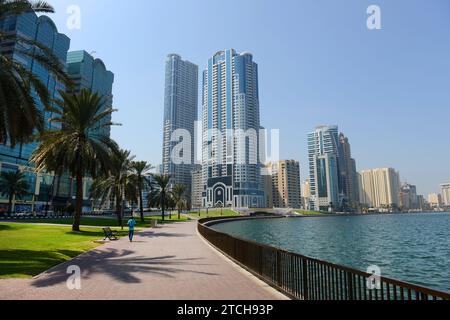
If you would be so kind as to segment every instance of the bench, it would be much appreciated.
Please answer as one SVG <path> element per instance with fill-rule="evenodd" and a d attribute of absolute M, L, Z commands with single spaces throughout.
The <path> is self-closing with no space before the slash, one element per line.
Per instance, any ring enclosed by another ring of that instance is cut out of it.
<path fill-rule="evenodd" d="M 112 241 L 113 240 L 118 240 L 118 237 L 119 235 L 117 231 L 115 231 L 108 227 L 104 228 L 103 227 L 103 231 L 105 235 L 105 236 L 104 240 L 108 239 L 107 238 Z"/>

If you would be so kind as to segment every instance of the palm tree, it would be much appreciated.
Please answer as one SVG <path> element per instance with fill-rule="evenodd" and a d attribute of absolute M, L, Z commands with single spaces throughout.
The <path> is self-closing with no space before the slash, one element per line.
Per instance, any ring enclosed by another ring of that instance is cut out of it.
<path fill-rule="evenodd" d="M 12 202 L 14 197 L 21 197 L 27 195 L 30 186 L 24 174 L 18 170 L 14 172 L 3 172 L 0 176 L 0 192 L 4 197 L 8 197 L 8 214 L 10 217 L 12 210 Z"/>
<path fill-rule="evenodd" d="M 120 150 L 112 157 L 109 171 L 104 175 L 97 177 L 94 182 L 92 188 L 92 198 L 99 199 L 104 203 L 109 200 L 114 199 L 115 203 L 116 214 L 118 219 L 118 225 L 123 227 L 123 212 L 126 200 L 133 202 L 137 202 L 137 177 L 132 170 L 132 165 L 134 156 L 130 156 L 131 152 L 124 150 Z"/>
<path fill-rule="evenodd" d="M 141 222 L 143 223 L 145 222 L 144 218 L 143 201 L 142 193 L 144 185 L 144 184 L 148 184 L 148 182 L 145 178 L 144 175 L 148 174 L 149 171 L 154 168 L 151 165 L 144 161 L 138 161 L 132 163 L 132 167 L 137 177 L 138 188 L 139 206 Z"/>
<path fill-rule="evenodd" d="M 83 177 L 90 175 L 94 177 L 100 174 L 105 174 L 110 169 L 111 156 L 118 152 L 118 145 L 100 130 L 103 128 L 114 124 L 106 120 L 115 110 L 111 108 L 104 108 L 104 98 L 84 88 L 80 93 L 76 94 L 61 92 L 62 100 L 57 102 L 60 108 L 50 108 L 55 116 L 49 121 L 61 124 L 61 130 L 50 130 L 40 134 L 38 139 L 42 142 L 32 154 L 31 161 L 35 163 L 37 171 L 60 172 L 64 170 L 68 171 L 76 181 L 76 206 L 73 227 L 73 231 L 79 231 L 83 200 Z"/>
<path fill-rule="evenodd" d="M 52 99 L 46 85 L 22 63 L 14 59 L 11 54 L 4 50 L 0 50 L 0 144 L 8 144 L 13 148 L 18 144 L 30 142 L 32 135 L 37 131 L 42 133 L 45 127 L 43 115 L 37 104 L 39 100 L 46 109 L 52 107 Z M 50 49 L 34 41 L 17 34 L 0 30 L 0 43 L 15 43 L 14 51 L 37 62 L 51 73 L 54 77 L 70 87 L 70 81 L 65 71 L 64 63 L 57 58 Z M 31 12 L 54 12 L 53 8 L 44 1 L 12 0 L 0 0 L 0 21 L 10 16 L 18 15 Z M 37 95 L 38 99 L 33 98 L 33 92 Z"/>
<path fill-rule="evenodd" d="M 176 184 L 173 188 L 171 192 L 175 205 L 178 210 L 178 220 L 180 220 L 181 216 L 181 212 L 184 207 L 185 207 L 186 203 L 185 194 L 186 190 L 186 186 L 181 184 Z"/>
<path fill-rule="evenodd" d="M 162 216 L 162 221 L 165 222 L 165 211 L 169 206 L 170 192 L 169 188 L 170 188 L 171 175 L 153 175 L 154 181 L 152 189 L 148 196 L 148 199 L 152 206 L 161 208 Z"/>

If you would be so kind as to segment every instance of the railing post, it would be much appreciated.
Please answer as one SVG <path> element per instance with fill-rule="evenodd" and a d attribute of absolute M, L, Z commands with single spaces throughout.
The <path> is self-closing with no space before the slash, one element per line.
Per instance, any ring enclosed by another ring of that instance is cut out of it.
<path fill-rule="evenodd" d="M 280 251 L 277 250 L 276 255 L 276 261 L 277 279 L 277 285 L 281 287 L 281 255 Z"/>
<path fill-rule="evenodd" d="M 302 258 L 303 279 L 303 296 L 304 300 L 309 300 L 309 296 L 308 279 L 308 266 L 307 259 Z"/>
<path fill-rule="evenodd" d="M 353 279 L 351 272 L 347 272 L 346 275 L 347 273 L 347 295 L 349 300 L 353 300 L 354 299 L 353 294 L 354 289 L 353 286 Z"/>

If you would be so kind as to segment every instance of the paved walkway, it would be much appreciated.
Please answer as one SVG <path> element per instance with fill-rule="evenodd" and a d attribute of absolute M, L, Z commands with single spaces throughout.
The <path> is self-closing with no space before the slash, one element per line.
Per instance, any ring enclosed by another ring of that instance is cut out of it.
<path fill-rule="evenodd" d="M 169 300 L 175 299 L 188 300 L 246 300 L 250 299 L 261 300 L 286 299 L 285 297 L 227 259 L 211 247 L 197 234 L 195 221 L 166 225 L 156 229 L 146 230 L 137 235 L 132 245 L 126 238 L 105 245 L 82 255 L 71 261 L 58 266 L 30 280 L 0 280 L 0 299 L 55 299 L 59 300 L 76 299 L 122 299 Z M 81 290 L 68 290 L 66 283 L 68 276 L 66 272 L 69 265 L 77 265 L 82 269 Z"/>

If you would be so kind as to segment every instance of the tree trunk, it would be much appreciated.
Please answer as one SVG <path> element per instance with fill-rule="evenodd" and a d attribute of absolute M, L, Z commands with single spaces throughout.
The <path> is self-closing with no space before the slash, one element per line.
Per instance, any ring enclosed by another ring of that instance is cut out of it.
<path fill-rule="evenodd" d="M 162 219 L 163 223 L 165 220 L 165 194 L 162 194 L 161 197 L 162 202 L 161 207 L 162 211 L 161 209 L 162 213 Z"/>
<path fill-rule="evenodd" d="M 11 217 L 12 211 L 12 203 L 14 195 L 12 192 L 9 196 L 8 209 L 8 217 Z"/>
<path fill-rule="evenodd" d="M 72 229 L 72 230 L 77 232 L 80 231 L 80 227 L 82 211 L 83 197 L 83 176 L 81 170 L 79 170 L 76 175 L 76 181 L 77 185 L 76 194 L 76 203 L 75 212 L 74 223 Z"/>
<path fill-rule="evenodd" d="M 142 189 L 142 184 L 141 180 L 142 178 L 140 176 L 139 181 L 139 196 L 140 212 L 141 222 L 144 223 L 145 223 L 144 214 L 143 204 Z"/>
<path fill-rule="evenodd" d="M 121 202 L 120 197 L 116 196 L 116 213 L 118 221 L 118 226 L 120 227 L 122 224 L 122 220 L 121 211 L 122 213 Z"/>
<path fill-rule="evenodd" d="M 181 220 L 181 210 L 179 207 L 178 212 L 178 220 Z"/>

